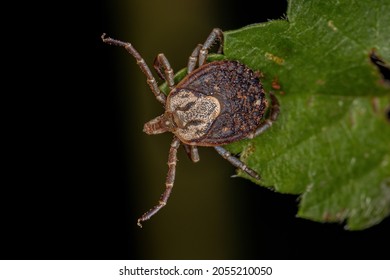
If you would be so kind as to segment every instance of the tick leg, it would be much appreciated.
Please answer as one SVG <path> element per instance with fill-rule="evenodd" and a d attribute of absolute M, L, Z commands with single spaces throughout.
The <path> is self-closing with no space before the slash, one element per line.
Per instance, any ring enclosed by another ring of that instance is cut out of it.
<path fill-rule="evenodd" d="M 197 146 L 193 146 L 185 144 L 183 146 L 189 158 L 195 163 L 199 161 L 200 160 L 198 151 Z"/>
<path fill-rule="evenodd" d="M 191 73 L 195 68 L 198 61 L 199 54 L 202 47 L 201 43 L 200 45 L 199 43 L 196 48 L 193 51 L 190 57 L 189 58 L 187 68 L 187 74 Z"/>
<path fill-rule="evenodd" d="M 169 152 L 168 160 L 167 165 L 168 163 L 168 171 L 165 184 L 166 186 L 165 190 L 161 196 L 158 204 L 145 213 L 139 218 L 137 223 L 139 227 L 143 227 L 141 223 L 149 219 L 154 215 L 162 208 L 165 206 L 171 193 L 173 186 L 175 177 L 177 158 L 177 151 L 180 144 L 180 140 L 176 137 L 174 137 L 171 143 L 171 146 Z"/>
<path fill-rule="evenodd" d="M 167 58 L 166 58 L 164 54 L 160 53 L 162 54 L 158 54 L 154 62 L 154 67 L 159 76 L 164 80 L 166 80 L 171 91 L 174 87 L 174 73 Z M 165 77 L 162 73 L 161 69 L 163 69 L 165 73 Z"/>
<path fill-rule="evenodd" d="M 227 160 L 234 166 L 237 168 L 242 170 L 252 177 L 258 180 L 260 179 L 260 176 L 255 171 L 250 168 L 237 158 L 235 156 L 231 155 L 231 153 L 225 149 L 219 146 L 216 146 L 215 149 L 221 156 Z"/>
<path fill-rule="evenodd" d="M 275 95 L 271 92 L 270 91 L 271 104 L 271 108 L 269 118 L 264 121 L 256 130 L 255 132 L 247 136 L 247 138 L 251 139 L 259 135 L 265 131 L 272 126 L 273 122 L 277 119 L 278 116 L 280 111 L 279 107 L 279 103 Z"/>
<path fill-rule="evenodd" d="M 218 41 L 219 43 L 218 53 L 222 53 L 223 49 L 223 34 L 222 30 L 218 28 L 214 28 L 204 43 L 203 46 L 200 51 L 199 56 L 199 66 L 203 65 L 206 59 L 208 54 L 208 50 L 212 47 L 212 45 Z"/>
<path fill-rule="evenodd" d="M 143 59 L 134 47 L 129 43 L 124 42 L 107 37 L 107 39 L 104 33 L 101 37 L 104 43 L 106 43 L 112 45 L 123 47 L 134 57 L 142 72 L 146 75 L 148 84 L 155 96 L 158 101 L 165 105 L 166 101 L 166 97 L 160 90 L 156 81 L 151 72 L 149 68 Z"/>

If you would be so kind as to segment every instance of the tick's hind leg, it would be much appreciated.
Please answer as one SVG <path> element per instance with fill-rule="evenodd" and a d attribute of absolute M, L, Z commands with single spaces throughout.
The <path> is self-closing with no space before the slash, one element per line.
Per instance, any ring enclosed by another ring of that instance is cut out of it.
<path fill-rule="evenodd" d="M 142 227 L 141 223 L 149 219 L 159 211 L 159 210 L 165 206 L 171 193 L 173 186 L 175 177 L 177 157 L 177 150 L 180 144 L 180 140 L 175 136 L 172 141 L 169 153 L 168 160 L 167 165 L 168 163 L 168 171 L 165 185 L 166 185 L 165 191 L 163 192 L 157 205 L 145 213 L 139 218 L 137 222 L 138 226 Z"/>
<path fill-rule="evenodd" d="M 271 107 L 269 117 L 261 123 L 261 125 L 257 128 L 255 132 L 248 135 L 247 138 L 251 139 L 259 135 L 265 131 L 272 126 L 273 122 L 277 119 L 278 116 L 280 111 L 279 107 L 279 103 L 275 95 L 271 92 L 269 92 L 272 104 L 271 102 Z"/>
<path fill-rule="evenodd" d="M 260 176 L 255 171 L 250 168 L 244 163 L 230 153 L 230 152 L 223 148 L 219 146 L 216 146 L 215 149 L 221 156 L 227 160 L 234 166 L 237 168 L 242 170 L 252 177 L 258 180 L 260 179 Z"/>

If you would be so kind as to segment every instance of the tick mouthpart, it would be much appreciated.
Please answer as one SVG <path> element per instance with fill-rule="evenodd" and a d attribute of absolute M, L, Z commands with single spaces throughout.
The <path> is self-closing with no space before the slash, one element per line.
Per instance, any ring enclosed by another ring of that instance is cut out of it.
<path fill-rule="evenodd" d="M 173 126 L 174 126 L 172 122 L 167 114 L 164 114 L 157 117 L 146 123 L 145 124 L 143 130 L 146 134 L 150 135 L 159 134 L 169 131 L 173 131 Z"/>

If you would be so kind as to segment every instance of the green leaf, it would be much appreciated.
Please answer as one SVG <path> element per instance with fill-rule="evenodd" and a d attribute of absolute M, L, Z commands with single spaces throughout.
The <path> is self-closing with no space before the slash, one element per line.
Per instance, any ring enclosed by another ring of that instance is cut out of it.
<path fill-rule="evenodd" d="M 261 175 L 260 185 L 274 188 L 278 192 L 300 195 L 298 216 L 321 222 L 346 222 L 346 228 L 352 230 L 364 229 L 380 222 L 390 213 L 390 122 L 388 118 L 390 99 L 390 89 L 377 67 L 369 58 L 373 52 L 384 61 L 390 62 L 390 1 L 352 1 L 290 0 L 286 20 L 278 20 L 250 26 L 234 31 L 225 32 L 224 53 L 227 59 L 241 61 L 253 69 L 261 71 L 266 91 L 274 91 L 280 102 L 280 115 L 271 129 L 254 139 L 241 141 L 227 146 L 230 151 L 241 155 L 241 159 Z M 240 176 L 253 180 L 239 171 Z"/>
<path fill-rule="evenodd" d="M 278 192 L 300 195 L 298 217 L 321 222 L 345 222 L 348 230 L 362 230 L 378 223 L 390 214 L 390 83 L 388 79 L 390 55 L 390 1 L 352 1 L 290 0 L 286 20 L 276 20 L 224 33 L 224 55 L 209 55 L 209 61 L 222 59 L 237 60 L 260 72 L 265 89 L 275 93 L 280 103 L 280 116 L 269 130 L 254 139 L 240 141 L 226 146 L 232 153 L 240 155 L 240 159 L 262 176 L 258 182 L 239 169 L 237 174 L 262 186 L 271 188 Z M 175 82 L 180 81 L 186 74 L 186 68 L 175 75 Z M 169 89 L 164 83 L 160 88 L 168 95 Z M 380 69 L 387 71 L 387 79 L 381 74 Z"/>

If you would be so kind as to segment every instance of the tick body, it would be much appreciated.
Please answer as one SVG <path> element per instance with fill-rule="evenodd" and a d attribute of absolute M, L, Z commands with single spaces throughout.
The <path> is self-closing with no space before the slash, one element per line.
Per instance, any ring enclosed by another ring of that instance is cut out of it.
<path fill-rule="evenodd" d="M 138 220 L 138 225 L 142 227 L 141 223 L 150 218 L 165 206 L 172 190 L 175 176 L 177 157 L 177 150 L 182 142 L 187 154 L 193 162 L 197 162 L 199 158 L 197 146 L 205 146 L 214 147 L 216 151 L 233 165 L 256 179 L 260 178 L 258 174 L 221 146 L 243 139 L 256 137 L 270 127 L 279 114 L 279 105 L 275 96 L 270 93 L 271 106 L 269 106 L 258 74 L 240 62 L 225 60 L 206 63 L 208 51 L 214 43 L 219 42 L 218 53 L 222 53 L 223 32 L 219 29 L 214 29 L 204 43 L 196 47 L 189 58 L 186 77 L 175 86 L 174 81 L 174 73 L 164 54 L 159 54 L 155 60 L 154 67 L 159 77 L 166 81 L 171 91 L 167 97 L 161 92 L 156 81 L 147 65 L 131 44 L 102 36 L 102 40 L 106 43 L 123 47 L 136 59 L 137 63 L 145 74 L 149 85 L 157 100 L 162 103 L 165 109 L 164 113 L 144 125 L 144 132 L 148 134 L 158 134 L 170 131 L 174 136 L 170 148 L 168 158 L 168 173 L 165 185 L 165 189 L 157 205 L 142 215 Z M 269 109 L 268 118 L 263 118 Z"/>

